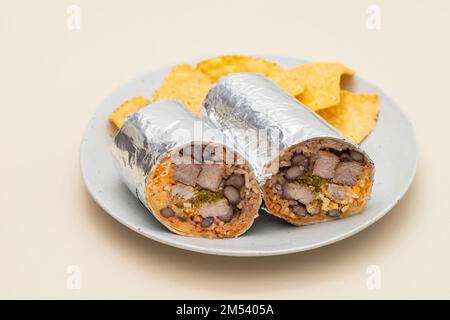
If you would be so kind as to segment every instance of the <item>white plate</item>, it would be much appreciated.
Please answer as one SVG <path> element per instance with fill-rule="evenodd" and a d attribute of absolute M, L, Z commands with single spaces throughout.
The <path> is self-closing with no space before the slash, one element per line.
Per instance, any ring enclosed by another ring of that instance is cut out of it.
<path fill-rule="evenodd" d="M 354 78 L 348 88 L 356 92 L 372 92 L 380 94 L 381 110 L 376 128 L 364 142 L 362 146 L 373 160 L 375 164 L 375 180 L 372 196 L 366 208 L 361 214 L 341 220 L 302 227 L 296 227 L 262 212 L 250 230 L 242 236 L 234 239 L 212 240 L 180 236 L 170 232 L 153 217 L 128 190 L 122 182 L 114 164 L 110 149 L 115 130 L 108 122 L 108 115 L 117 106 L 129 98 L 140 95 L 148 97 L 159 85 L 170 69 L 170 67 L 151 72 L 129 82 L 111 94 L 101 105 L 91 120 L 82 141 L 80 151 L 80 162 L 83 178 L 90 193 L 100 206 L 118 221 L 135 231 L 151 239 L 176 247 L 210 254 L 240 256 L 260 256 L 284 254 L 308 250 L 330 244 L 348 237 L 364 229 L 385 215 L 401 198 L 407 190 L 415 174 L 417 159 L 417 152 L 414 133 L 410 123 L 395 103 L 380 90 L 368 82 L 358 77 Z M 302 60 L 280 57 L 265 57 L 287 68 L 304 63 Z"/>

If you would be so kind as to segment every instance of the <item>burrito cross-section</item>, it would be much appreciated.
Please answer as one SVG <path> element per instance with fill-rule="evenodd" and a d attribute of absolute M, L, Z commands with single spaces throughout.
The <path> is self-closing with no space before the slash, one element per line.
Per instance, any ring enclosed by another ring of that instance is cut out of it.
<path fill-rule="evenodd" d="M 347 217 L 362 211 L 369 199 L 373 182 L 374 170 L 373 162 L 361 148 L 344 137 L 322 119 L 282 89 L 269 80 L 259 75 L 250 73 L 240 73 L 223 77 L 210 89 L 204 103 L 202 112 L 205 119 L 233 141 L 238 151 L 243 154 L 253 167 L 259 184 L 262 189 L 264 201 L 264 210 L 295 225 L 304 225 Z"/>
<path fill-rule="evenodd" d="M 296 225 L 305 225 L 349 216 L 360 212 L 364 207 L 369 196 L 372 183 L 372 170 L 371 163 L 365 155 L 336 140 L 328 138 L 310 139 L 303 143 L 295 145 L 282 151 L 278 159 L 273 161 L 280 161 L 281 167 L 263 184 L 263 191 L 266 207 L 271 213 Z"/>
<path fill-rule="evenodd" d="M 233 147 L 221 133 L 190 114 L 182 105 L 174 101 L 161 101 L 153 103 L 131 115 L 126 121 L 116 136 L 113 147 L 113 153 L 116 158 L 123 178 L 128 187 L 162 224 L 177 234 L 208 238 L 228 238 L 240 235 L 249 229 L 257 215 L 261 202 L 260 190 L 256 181 L 256 177 L 250 165 Z"/>

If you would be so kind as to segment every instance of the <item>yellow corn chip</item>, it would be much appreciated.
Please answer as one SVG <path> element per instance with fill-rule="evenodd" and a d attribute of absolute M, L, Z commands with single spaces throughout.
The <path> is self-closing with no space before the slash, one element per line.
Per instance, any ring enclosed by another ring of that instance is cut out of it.
<path fill-rule="evenodd" d="M 203 101 L 212 84 L 210 78 L 199 70 L 187 64 L 183 64 L 174 67 L 164 80 L 159 89 L 154 92 L 153 96 L 153 100 L 158 100 L 171 99 L 178 100 L 194 114 L 198 114 L 200 110 Z"/>
<path fill-rule="evenodd" d="M 294 80 L 302 85 L 304 89 L 302 93 L 296 96 L 298 99 L 312 110 L 316 111 L 337 105 L 340 99 L 340 81 L 342 75 L 353 75 L 354 71 L 338 63 L 308 63 L 294 68 L 289 71 Z"/>
<path fill-rule="evenodd" d="M 120 128 L 123 124 L 126 118 L 131 114 L 140 109 L 151 102 L 144 97 L 138 96 L 126 101 L 114 110 L 109 116 L 109 120 L 114 123 L 117 128 Z"/>
<path fill-rule="evenodd" d="M 338 130 L 342 134 L 356 143 L 360 143 L 374 128 L 376 124 L 379 111 L 379 98 L 377 94 L 367 94 L 353 93 L 343 90 L 341 92 L 339 105 L 318 111 L 318 114 Z"/>
<path fill-rule="evenodd" d="M 197 64 L 197 68 L 210 77 L 213 83 L 215 82 L 221 77 L 229 74 L 243 72 L 249 72 L 258 73 L 270 79 L 295 97 L 303 91 L 303 86 L 291 76 L 289 72 L 276 64 L 261 58 L 241 56 L 220 56 L 204 60 Z"/>

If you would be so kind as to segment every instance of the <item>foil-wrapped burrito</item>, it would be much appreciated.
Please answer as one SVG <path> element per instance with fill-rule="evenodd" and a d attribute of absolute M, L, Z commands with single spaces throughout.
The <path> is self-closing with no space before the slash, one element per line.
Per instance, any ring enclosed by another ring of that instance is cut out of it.
<path fill-rule="evenodd" d="M 306 225 L 351 216 L 362 211 L 370 195 L 373 182 L 374 166 L 372 161 L 361 148 L 344 137 L 322 119 L 282 89 L 269 80 L 259 75 L 250 73 L 238 73 L 221 78 L 209 91 L 203 105 L 202 114 L 206 121 L 216 127 L 235 143 L 236 148 L 251 164 L 256 172 L 257 180 L 263 190 L 264 210 L 295 225 Z"/>
<path fill-rule="evenodd" d="M 260 189 L 257 184 L 255 175 L 249 163 L 233 148 L 233 144 L 229 141 L 217 130 L 209 126 L 191 114 L 177 101 L 158 101 L 149 105 L 129 116 L 115 137 L 112 150 L 126 185 L 160 222 L 170 230 L 182 235 L 210 238 L 226 238 L 238 236 L 248 230 L 257 216 L 261 201 Z"/>

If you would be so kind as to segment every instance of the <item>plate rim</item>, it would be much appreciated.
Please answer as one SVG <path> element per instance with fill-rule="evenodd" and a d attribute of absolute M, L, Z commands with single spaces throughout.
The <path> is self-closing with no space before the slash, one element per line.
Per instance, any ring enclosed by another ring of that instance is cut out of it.
<path fill-rule="evenodd" d="M 362 80 L 382 94 L 384 98 L 390 102 L 393 108 L 397 109 L 406 121 L 407 126 L 410 131 L 414 149 L 414 160 L 413 167 L 407 182 L 394 200 L 374 217 L 359 225 L 349 231 L 323 241 L 308 245 L 300 246 L 284 249 L 270 250 L 266 251 L 256 250 L 249 251 L 231 250 L 204 247 L 196 245 L 168 239 L 155 234 L 143 232 L 141 228 L 133 226 L 125 220 L 112 213 L 107 204 L 92 189 L 93 186 L 88 183 L 89 179 L 86 174 L 83 157 L 85 153 L 84 149 L 87 141 L 86 137 L 89 132 L 91 127 L 99 112 L 99 108 L 106 103 L 111 94 L 104 98 L 102 100 L 89 120 L 83 132 L 82 138 L 79 149 L 79 167 L 84 184 L 90 195 L 95 201 L 107 214 L 126 227 L 145 237 L 166 245 L 182 249 L 205 254 L 225 256 L 244 257 L 254 257 L 283 255 L 312 250 L 329 245 L 348 238 L 360 232 L 375 223 L 382 218 L 397 205 L 409 189 L 416 175 L 419 155 L 417 141 L 415 131 L 413 125 L 400 106 L 387 94 L 376 85 L 365 78 L 358 75 L 354 77 Z M 172 68 L 176 63 L 153 69 L 132 78 L 115 88 L 112 93 L 116 92 L 131 83 L 136 82 L 150 74 L 160 72 Z M 270 61 L 274 59 L 297 61 L 304 63 L 311 61 L 284 55 L 258 54 L 241 54 L 264 58 Z M 179 63 L 191 63 L 207 57 L 213 57 L 214 55 L 203 56 L 191 58 Z M 225 241 L 228 239 L 220 239 L 217 241 Z"/>

